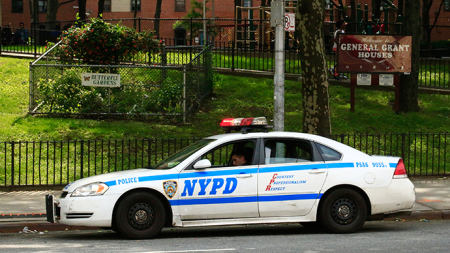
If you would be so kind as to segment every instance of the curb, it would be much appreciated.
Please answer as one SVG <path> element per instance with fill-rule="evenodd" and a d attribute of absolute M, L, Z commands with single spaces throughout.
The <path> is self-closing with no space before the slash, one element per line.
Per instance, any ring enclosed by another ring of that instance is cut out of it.
<path fill-rule="evenodd" d="M 53 231 L 64 231 L 87 230 L 105 230 L 105 228 L 96 227 L 76 226 L 71 226 L 62 224 L 54 223 L 49 223 L 44 220 L 35 221 L 5 222 L 0 222 L 0 233 L 18 233 L 23 232 L 25 227 L 28 227 L 28 233 L 35 233 Z M 384 221 L 424 221 L 435 220 L 450 219 L 450 211 L 425 211 L 423 212 L 417 211 L 410 214 L 412 215 L 401 215 L 397 217 L 392 217 L 384 219 Z"/>
<path fill-rule="evenodd" d="M 103 228 L 96 227 L 74 226 L 65 225 L 63 224 L 49 223 L 45 221 L 30 221 L 28 222 L 17 222 L 0 223 L 0 233 L 18 233 L 22 232 L 27 233 L 35 233 L 53 231 L 64 231 L 85 230 L 98 230 Z M 29 227 L 28 228 L 27 232 L 23 232 L 25 227 Z"/>

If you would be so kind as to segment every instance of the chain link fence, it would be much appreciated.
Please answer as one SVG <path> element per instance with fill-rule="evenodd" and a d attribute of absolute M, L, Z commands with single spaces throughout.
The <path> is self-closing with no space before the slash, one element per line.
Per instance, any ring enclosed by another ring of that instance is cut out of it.
<path fill-rule="evenodd" d="M 29 113 L 33 115 L 91 117 L 132 117 L 139 118 L 153 116 L 173 116 L 182 118 L 186 123 L 186 117 L 196 107 L 199 102 L 212 91 L 211 51 L 209 47 L 198 46 L 184 47 L 168 47 L 162 46 L 162 53 L 157 57 L 153 55 L 140 55 L 131 62 L 118 65 L 73 65 L 61 64 L 56 57 L 52 57 L 52 50 L 48 51 L 42 56 L 30 64 L 30 96 Z M 86 73 L 120 74 L 120 87 L 83 86 L 82 75 Z"/>

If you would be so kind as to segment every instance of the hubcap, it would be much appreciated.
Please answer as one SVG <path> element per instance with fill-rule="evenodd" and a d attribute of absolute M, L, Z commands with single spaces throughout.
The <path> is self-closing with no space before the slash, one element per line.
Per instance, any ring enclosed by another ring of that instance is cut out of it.
<path fill-rule="evenodd" d="M 129 209 L 127 216 L 128 223 L 134 228 L 140 230 L 144 230 L 149 228 L 153 225 L 154 221 L 155 214 L 153 208 L 149 205 L 146 203 L 137 203 L 132 206 Z"/>
<path fill-rule="evenodd" d="M 350 199 L 346 198 L 342 198 L 337 200 L 333 203 L 331 210 L 331 214 L 333 221 L 341 225 L 347 225 L 351 223 L 356 219 L 358 214 L 358 210 L 356 204 Z"/>

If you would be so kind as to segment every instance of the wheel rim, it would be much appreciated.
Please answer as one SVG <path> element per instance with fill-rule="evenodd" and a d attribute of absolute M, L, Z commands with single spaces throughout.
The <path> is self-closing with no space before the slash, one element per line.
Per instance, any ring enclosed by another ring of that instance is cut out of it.
<path fill-rule="evenodd" d="M 352 223 L 357 217 L 358 213 L 358 209 L 356 203 L 350 199 L 346 198 L 340 198 L 333 203 L 331 210 L 331 215 L 334 222 L 341 225 L 347 225 Z"/>
<path fill-rule="evenodd" d="M 155 220 L 155 212 L 154 210 L 149 204 L 145 203 L 136 203 L 130 207 L 127 216 L 128 223 L 134 228 L 140 230 L 144 230 L 150 228 L 153 224 Z"/>

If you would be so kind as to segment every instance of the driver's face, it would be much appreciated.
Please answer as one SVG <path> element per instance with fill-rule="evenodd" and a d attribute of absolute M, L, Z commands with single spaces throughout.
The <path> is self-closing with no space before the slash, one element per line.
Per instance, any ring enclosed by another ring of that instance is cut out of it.
<path fill-rule="evenodd" d="M 230 158 L 232 159 L 233 166 L 240 166 L 245 164 L 246 162 L 246 160 L 244 156 L 239 157 L 238 155 L 234 155 Z"/>

